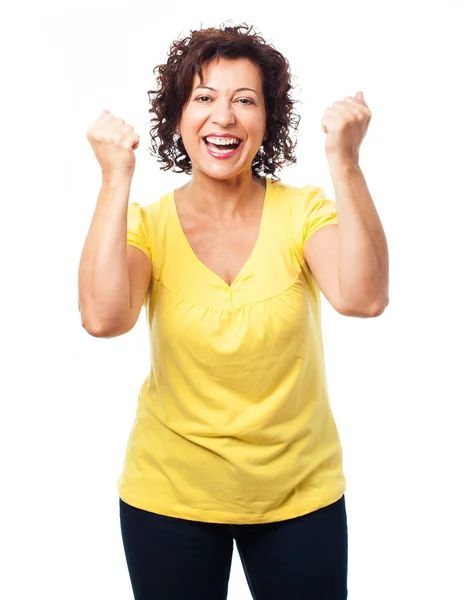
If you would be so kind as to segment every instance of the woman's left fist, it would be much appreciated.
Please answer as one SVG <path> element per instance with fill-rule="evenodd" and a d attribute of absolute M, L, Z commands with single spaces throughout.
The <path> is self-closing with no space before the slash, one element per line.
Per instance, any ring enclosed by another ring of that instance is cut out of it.
<path fill-rule="evenodd" d="M 359 148 L 366 134 L 372 115 L 364 99 L 362 92 L 358 92 L 354 98 L 349 96 L 345 97 L 343 101 L 338 101 L 334 103 L 332 107 L 327 108 L 321 121 L 322 129 L 327 135 L 325 143 L 325 150 L 327 158 L 345 160 L 358 165 L 359 157 Z"/>

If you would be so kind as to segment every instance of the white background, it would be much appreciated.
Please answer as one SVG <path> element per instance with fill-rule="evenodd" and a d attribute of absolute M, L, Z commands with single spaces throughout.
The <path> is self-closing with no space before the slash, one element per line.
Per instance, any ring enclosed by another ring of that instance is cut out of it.
<path fill-rule="evenodd" d="M 464 80 L 466 51 L 464 2 L 310 2 L 255 5 L 252 1 L 144 2 L 89 2 L 19 3 L 2 11 L 1 54 L 1 179 L 2 364 L 0 414 L 0 543 L 1 561 L 0 596 L 6 600 L 45 598 L 49 600 L 130 600 L 132 596 L 120 533 L 116 485 L 135 412 L 138 390 L 150 367 L 144 310 L 134 330 L 118 339 L 95 339 L 81 327 L 77 286 L 78 264 L 100 187 L 100 170 L 84 132 L 105 108 L 134 126 L 141 136 L 130 199 L 146 205 L 187 180 L 187 176 L 164 172 L 149 151 L 148 89 L 154 89 L 153 67 L 164 61 L 171 41 L 192 29 L 247 21 L 288 58 L 298 85 L 295 94 L 302 117 L 297 148 L 298 164 L 279 173 L 284 182 L 293 185 L 318 184 L 334 199 L 334 192 L 324 153 L 325 136 L 319 124 L 326 107 L 362 89 L 373 115 L 359 161 L 386 231 L 390 252 L 390 305 L 381 317 L 367 320 L 340 316 L 323 300 L 324 339 L 331 403 L 343 443 L 349 534 L 349 600 L 465 599 L 463 569 L 466 564 L 464 490 L 465 317 L 464 312 L 465 95 Z M 235 548 L 228 599 L 241 600 L 251 597 Z"/>

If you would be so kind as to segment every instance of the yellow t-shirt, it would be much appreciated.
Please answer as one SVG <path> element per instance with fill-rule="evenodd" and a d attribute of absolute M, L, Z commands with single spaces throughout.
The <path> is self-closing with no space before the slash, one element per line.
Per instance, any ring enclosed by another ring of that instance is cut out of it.
<path fill-rule="evenodd" d="M 304 259 L 303 244 L 318 228 L 337 223 L 336 206 L 318 186 L 297 188 L 267 179 L 260 233 L 253 251 L 231 287 L 197 258 L 181 228 L 172 191 L 144 208 L 133 201 L 128 208 L 128 243 L 143 250 L 152 261 L 152 278 L 144 304 L 150 337 L 151 368 L 139 391 L 135 422 L 129 436 L 123 468 L 117 486 L 120 498 L 130 505 L 163 515 L 205 522 L 240 524 L 267 523 L 300 516 L 338 501 L 346 490 L 341 443 L 328 398 L 321 329 L 320 290 Z"/>

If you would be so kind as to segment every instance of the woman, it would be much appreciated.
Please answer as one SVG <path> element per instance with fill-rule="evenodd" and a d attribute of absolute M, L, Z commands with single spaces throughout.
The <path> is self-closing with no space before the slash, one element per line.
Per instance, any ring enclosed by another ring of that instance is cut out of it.
<path fill-rule="evenodd" d="M 358 163 L 358 151 L 372 116 L 360 93 L 326 109 L 321 128 L 327 133 L 325 149 L 336 193 L 336 203 L 326 198 L 321 188 L 309 184 L 301 189 L 281 183 L 274 173 L 282 166 L 296 162 L 289 134 L 299 123 L 290 94 L 290 76 L 287 59 L 245 25 L 195 31 L 172 45 L 167 63 L 158 67 L 158 90 L 151 92 L 152 146 L 164 168 L 193 175 L 188 183 L 145 207 L 128 202 L 139 137 L 130 126 L 105 111 L 86 133 L 102 169 L 102 185 L 79 268 L 79 295 L 83 326 L 92 336 L 113 337 L 133 329 L 144 303 L 150 332 L 151 369 L 139 392 L 137 412 L 118 485 L 123 542 L 135 600 L 222 600 L 227 594 L 234 538 L 253 598 L 267 600 L 289 599 L 342 600 L 347 597 L 347 529 L 341 444 L 327 395 L 320 317 L 320 289 L 339 314 L 371 318 L 382 313 L 388 302 L 388 256 L 384 233 Z"/>

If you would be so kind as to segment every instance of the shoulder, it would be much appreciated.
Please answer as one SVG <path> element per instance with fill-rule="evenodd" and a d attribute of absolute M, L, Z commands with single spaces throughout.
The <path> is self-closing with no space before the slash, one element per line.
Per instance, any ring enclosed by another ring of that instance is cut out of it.
<path fill-rule="evenodd" d="M 327 197 L 323 188 L 313 184 L 308 184 L 301 186 L 291 185 L 279 182 L 276 187 L 277 193 L 280 199 L 279 202 L 284 208 L 286 212 L 293 242 L 296 248 L 301 261 L 301 263 L 304 259 L 304 247 L 306 242 L 312 234 L 325 224 L 337 223 L 337 219 L 336 206 L 333 200 Z"/>
<path fill-rule="evenodd" d="M 128 214 L 129 218 L 143 221 L 149 227 L 154 225 L 160 217 L 162 213 L 167 211 L 169 207 L 170 197 L 174 192 L 170 191 L 150 202 L 146 203 L 141 200 L 131 200 L 128 206 Z"/>
<path fill-rule="evenodd" d="M 323 189 L 315 185 L 308 184 L 301 186 L 293 185 L 280 181 L 275 181 L 270 184 L 272 190 L 285 202 L 293 202 L 295 205 L 304 204 L 313 198 L 315 198 L 322 194 Z"/>

